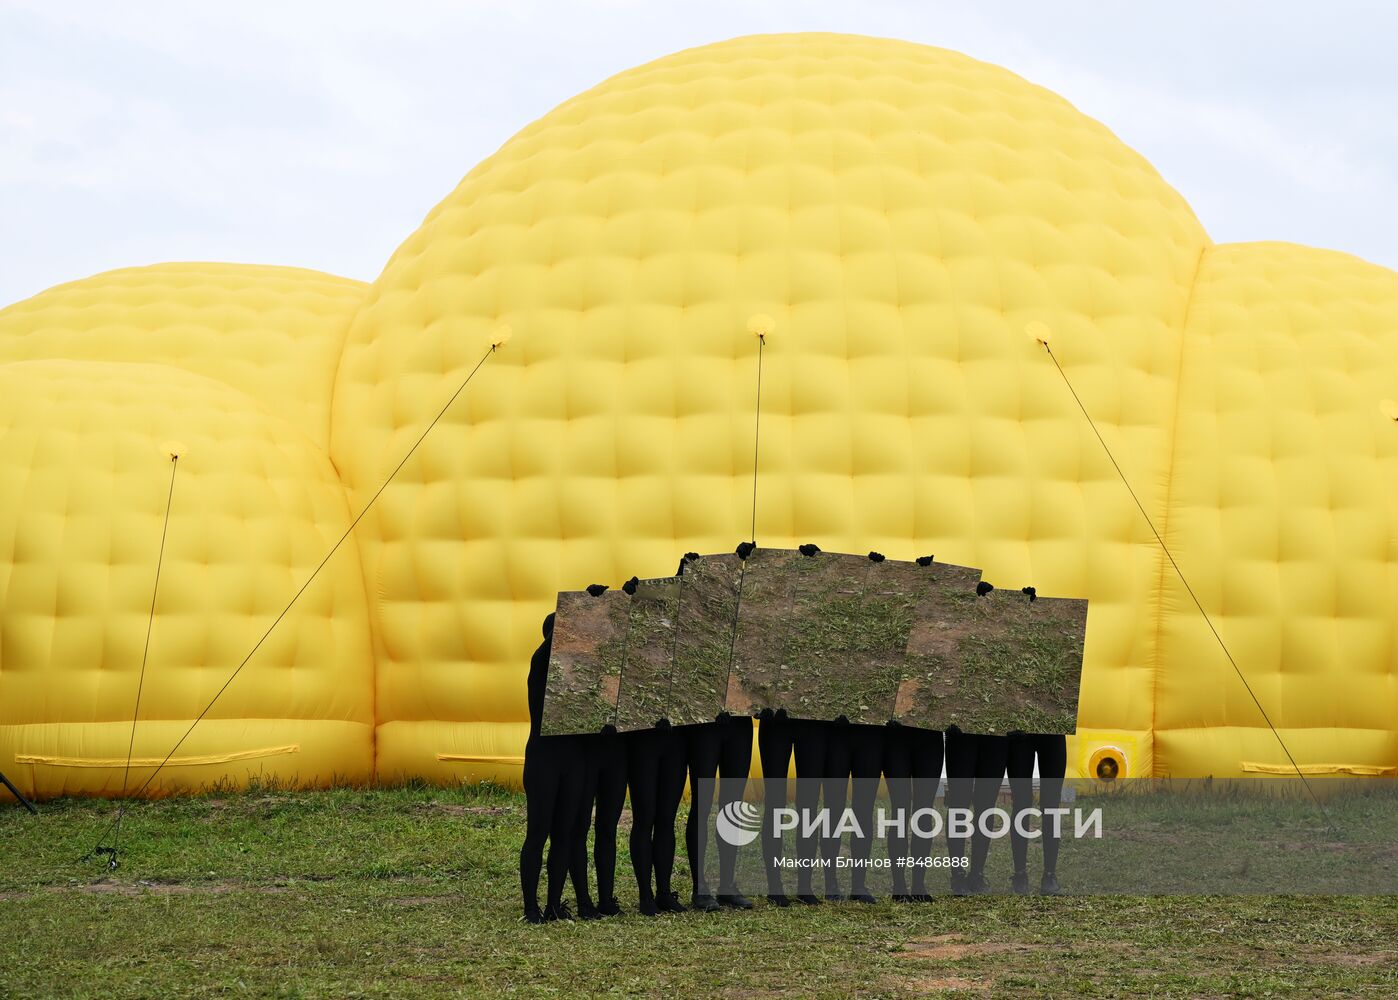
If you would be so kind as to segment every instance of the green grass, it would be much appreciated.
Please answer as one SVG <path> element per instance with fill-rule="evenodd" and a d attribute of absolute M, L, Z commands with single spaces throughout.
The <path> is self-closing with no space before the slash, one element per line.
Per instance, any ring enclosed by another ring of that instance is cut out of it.
<path fill-rule="evenodd" d="M 80 801 L 49 802 L 37 819 L 8 806 L 0 810 L 0 996 L 572 996 L 593 994 L 744 997 L 869 995 L 874 996 L 1393 996 L 1398 994 L 1398 905 L 1392 897 L 1213 897 L 947 898 L 911 907 L 888 903 L 645 918 L 531 927 L 518 922 L 517 854 L 523 827 L 523 800 L 509 792 L 488 788 L 301 792 L 257 790 L 135 805 L 124 822 L 122 867 L 113 875 L 97 862 L 81 860 L 112 813 L 108 804 Z M 631 910 L 635 893 L 623 878 L 622 904 Z"/>

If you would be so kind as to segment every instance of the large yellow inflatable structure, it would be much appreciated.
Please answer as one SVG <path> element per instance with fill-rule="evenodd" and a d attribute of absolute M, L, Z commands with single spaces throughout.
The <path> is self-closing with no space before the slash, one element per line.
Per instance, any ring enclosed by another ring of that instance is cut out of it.
<path fill-rule="evenodd" d="M 145 792 L 155 794 L 256 775 L 294 782 L 517 779 L 526 732 L 526 662 L 556 591 L 671 572 L 683 551 L 726 551 L 750 534 L 757 341 L 746 329 L 754 313 L 773 318 L 764 358 L 756 533 L 759 544 L 937 558 L 982 567 L 989 582 L 1092 601 L 1073 768 L 1090 773 L 1105 759 L 1129 776 L 1289 772 L 1289 761 L 1152 532 L 1153 522 L 1295 760 L 1309 773 L 1391 773 L 1398 764 L 1398 425 L 1398 275 L 1344 255 L 1283 244 L 1213 245 L 1183 199 L 1106 128 L 1010 72 L 940 49 L 855 36 L 749 37 L 681 53 L 617 76 L 537 120 L 469 174 L 400 247 L 373 286 L 293 269 L 191 263 L 128 269 L 61 286 L 0 312 L 0 770 L 36 795 L 120 793 L 138 683 L 144 684 L 129 784 L 148 779 L 508 324 L 512 331 Z M 140 669 L 167 497 L 170 519 L 144 683 Z M 1135 492 L 1123 485 L 1069 388 L 1070 382 Z M 1043 323 L 1067 380 L 1025 329 Z"/>

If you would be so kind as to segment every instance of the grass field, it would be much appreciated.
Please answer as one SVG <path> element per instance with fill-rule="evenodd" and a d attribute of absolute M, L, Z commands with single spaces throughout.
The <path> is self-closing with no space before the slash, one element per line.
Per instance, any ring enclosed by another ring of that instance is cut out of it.
<path fill-rule="evenodd" d="M 139 804 L 125 818 L 122 867 L 111 876 L 99 862 L 81 861 L 111 814 L 110 805 L 85 801 L 50 802 L 36 818 L 8 806 L 0 810 L 0 996 L 158 997 L 169 996 L 574 996 L 595 994 L 745 997 L 808 996 L 1398 996 L 1398 901 L 1391 897 L 945 897 L 916 906 L 850 904 L 641 918 L 633 913 L 607 921 L 530 927 L 519 922 L 517 859 L 523 828 L 523 799 L 499 789 L 406 789 L 372 791 L 280 792 L 263 790 Z M 622 904 L 631 910 L 635 890 L 623 879 Z"/>

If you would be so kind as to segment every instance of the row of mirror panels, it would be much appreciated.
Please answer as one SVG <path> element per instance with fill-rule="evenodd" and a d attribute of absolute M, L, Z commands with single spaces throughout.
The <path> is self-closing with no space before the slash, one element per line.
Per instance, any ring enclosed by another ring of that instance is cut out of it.
<path fill-rule="evenodd" d="M 651 728 L 663 719 L 677 726 L 711 721 L 723 711 L 739 716 L 784 708 L 790 717 L 883 724 L 891 720 L 933 730 L 955 725 L 967 733 L 1074 733 L 1088 602 L 1040 597 L 996 589 L 978 597 L 979 570 L 950 564 L 902 562 L 823 552 L 807 556 L 795 550 L 756 549 L 744 560 L 735 554 L 703 556 L 687 562 L 679 576 L 639 581 L 632 595 L 618 590 L 559 593 L 542 728 L 543 734 L 593 733 L 610 724 L 623 731 Z"/>

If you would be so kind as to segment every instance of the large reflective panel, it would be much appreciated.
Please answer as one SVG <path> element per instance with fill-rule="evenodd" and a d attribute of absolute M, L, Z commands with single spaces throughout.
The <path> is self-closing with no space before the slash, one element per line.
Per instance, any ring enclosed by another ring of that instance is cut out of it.
<path fill-rule="evenodd" d="M 558 597 L 541 730 L 544 735 L 597 732 L 605 725 L 614 724 L 625 654 L 631 601 L 624 592 L 608 590 L 596 598 L 585 592 L 563 592 Z"/>
<path fill-rule="evenodd" d="M 913 623 L 908 635 L 901 680 L 897 688 L 894 717 L 904 724 L 931 729 L 943 729 L 957 720 L 962 707 L 956 702 L 961 670 L 961 642 L 969 633 L 972 626 L 971 614 L 981 573 L 978 569 L 951 564 L 932 562 L 926 566 L 915 563 L 895 563 L 891 587 L 903 590 L 913 607 Z"/>
<path fill-rule="evenodd" d="M 616 727 L 621 731 L 652 728 L 662 719 L 670 719 L 669 712 L 681 590 L 681 577 L 639 580 L 630 601 L 629 629 L 616 714 Z"/>
<path fill-rule="evenodd" d="M 873 563 L 865 556 L 821 552 L 792 561 L 791 610 L 787 659 L 781 682 L 783 705 L 791 717 L 828 720 L 843 715 L 852 722 L 865 721 L 876 708 L 869 703 L 868 679 L 854 676 L 851 661 L 863 623 L 863 591 Z"/>
<path fill-rule="evenodd" d="M 796 562 L 806 558 L 796 550 L 758 548 L 742 564 L 733 665 L 729 680 L 726 707 L 733 715 L 756 715 L 764 709 L 787 707 L 789 684 L 792 672 L 788 670 L 789 634 L 793 618 L 792 591 Z"/>
<path fill-rule="evenodd" d="M 884 724 L 894 717 L 897 692 L 905 672 L 906 648 L 918 612 L 919 596 L 927 572 L 914 563 L 869 560 L 867 564 L 860 609 L 851 638 L 848 665 L 847 691 L 850 702 L 840 710 L 852 722 Z"/>
<path fill-rule="evenodd" d="M 1040 598 L 1033 600 L 1020 591 L 997 589 L 971 602 L 970 627 L 959 643 L 960 674 L 950 721 L 966 732 L 1002 734 L 1015 729 L 1030 733 L 1069 734 L 1076 732 L 1077 705 L 1086 628 L 1087 600 Z"/>
<path fill-rule="evenodd" d="M 543 722 L 544 733 L 594 732 L 610 722 L 622 731 L 651 728 L 664 719 L 677 726 L 711 721 L 722 711 L 751 716 L 769 708 L 799 718 L 881 725 L 891 720 L 916 727 L 990 734 L 1075 732 L 1088 603 L 996 589 L 978 597 L 979 569 L 930 561 L 911 563 L 842 554 L 757 548 L 744 561 L 734 554 L 690 558 L 679 576 L 638 581 L 633 595 L 611 590 L 596 598 L 584 593 L 560 593 Z"/>
<path fill-rule="evenodd" d="M 702 556 L 687 563 L 680 577 L 679 610 L 679 632 L 676 640 L 671 689 L 667 706 L 671 723 L 681 725 L 713 721 L 724 708 L 733 648 L 734 625 L 738 610 L 738 586 L 743 564 L 736 554 Z"/>

